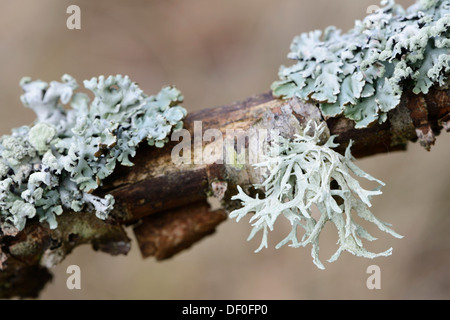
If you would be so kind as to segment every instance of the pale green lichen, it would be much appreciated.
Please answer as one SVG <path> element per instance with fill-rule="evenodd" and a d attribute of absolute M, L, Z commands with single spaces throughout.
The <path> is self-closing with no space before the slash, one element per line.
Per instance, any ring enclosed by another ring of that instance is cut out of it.
<path fill-rule="evenodd" d="M 136 154 L 136 150 L 141 141 L 146 141 L 151 145 L 162 147 L 168 140 L 171 131 L 181 129 L 187 111 L 179 105 L 184 98 L 175 87 L 165 87 L 156 96 L 148 96 L 126 76 L 97 77 L 83 83 L 95 95 L 92 103 L 86 94 L 74 91 L 78 88 L 77 81 L 68 75 L 64 75 L 61 82 L 32 81 L 28 78 L 22 79 L 21 83 L 24 93 L 21 97 L 22 103 L 36 113 L 37 119 L 32 127 L 25 126 L 13 129 L 11 134 L 0 137 L 0 224 L 13 224 L 19 230 L 24 229 L 27 219 L 37 216 L 41 222 L 47 222 L 52 229 L 57 227 L 56 216 L 67 210 L 79 211 L 83 210 L 94 211 L 98 218 L 105 219 L 113 208 L 114 198 L 110 195 L 101 198 L 92 194 L 113 171 L 118 163 L 127 166 L 134 165 L 129 159 Z"/>
<path fill-rule="evenodd" d="M 253 213 L 250 222 L 253 226 L 249 239 L 253 238 L 260 230 L 263 234 L 261 243 L 257 251 L 268 246 L 268 232 L 272 230 L 278 218 L 283 217 L 291 223 L 292 230 L 285 239 L 278 244 L 277 248 L 289 243 L 291 247 L 303 247 L 311 244 L 313 261 L 320 269 L 325 268 L 319 258 L 319 236 L 326 223 L 331 221 L 338 230 L 338 250 L 328 261 L 333 262 L 344 251 L 367 258 L 390 255 L 392 248 L 378 254 L 370 252 L 364 248 L 361 238 L 371 241 L 376 239 L 355 221 L 355 214 L 361 218 L 373 223 L 381 230 L 387 232 L 396 237 L 401 237 L 373 215 L 370 211 L 372 196 L 381 194 L 379 188 L 385 184 L 364 172 L 353 163 L 349 145 L 344 156 L 333 150 L 337 145 L 332 137 L 324 144 L 320 142 L 326 128 L 325 122 L 318 125 L 310 120 L 303 133 L 290 140 L 280 137 L 279 143 L 273 143 L 268 153 L 266 161 L 255 165 L 267 171 L 264 182 L 254 187 L 264 192 L 263 198 L 249 196 L 238 186 L 239 193 L 231 199 L 241 201 L 242 207 L 231 212 L 230 216 L 238 221 L 248 214 Z M 362 188 L 355 176 L 380 184 L 373 191 Z M 313 214 L 313 207 L 321 213 L 317 220 Z M 298 229 L 304 229 L 304 234 L 300 237 Z"/>
<path fill-rule="evenodd" d="M 427 93 L 431 85 L 445 85 L 450 69 L 449 41 L 450 9 L 450 2 L 446 0 L 420 0 L 406 10 L 392 0 L 383 0 L 381 8 L 361 21 L 356 21 L 354 28 L 344 34 L 334 27 L 327 28 L 323 34 L 318 30 L 295 37 L 292 43 L 288 57 L 298 62 L 290 67 L 281 66 L 279 73 L 280 80 L 273 83 L 272 89 L 275 96 L 287 98 L 297 96 L 303 100 L 318 103 L 324 116 L 331 117 L 342 115 L 355 121 L 355 128 L 363 128 L 376 121 L 383 122 L 387 119 L 387 113 L 399 104 L 401 95 L 405 88 L 411 89 L 414 93 Z"/>

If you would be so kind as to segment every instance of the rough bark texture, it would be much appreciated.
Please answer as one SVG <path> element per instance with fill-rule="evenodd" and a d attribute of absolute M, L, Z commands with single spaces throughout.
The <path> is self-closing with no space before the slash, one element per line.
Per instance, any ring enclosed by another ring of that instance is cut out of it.
<path fill-rule="evenodd" d="M 211 195 L 221 200 L 224 208 L 230 210 L 234 205 L 230 199 L 236 192 L 236 185 L 248 186 L 260 180 L 262 176 L 249 164 L 242 165 L 236 162 L 215 163 L 205 156 L 202 163 L 175 165 L 171 156 L 172 149 L 180 142 L 175 141 L 161 149 L 153 148 L 143 145 L 134 160 L 135 166 L 130 168 L 120 167 L 111 178 L 104 182 L 101 193 L 114 195 L 116 202 L 116 209 L 107 221 L 101 221 L 92 214 L 65 212 L 58 220 L 58 230 L 51 230 L 36 221 L 30 221 L 24 230 L 18 233 L 13 230 L 1 230 L 0 235 L 0 298 L 21 297 L 35 297 L 52 276 L 46 268 L 58 263 L 79 244 L 91 243 L 95 249 L 115 254 L 126 254 L 130 248 L 130 242 L 124 230 L 124 226 L 135 225 L 134 229 L 143 257 L 154 256 L 158 259 L 165 259 L 190 246 L 201 238 L 214 232 L 216 226 L 226 219 L 226 210 L 211 211 L 206 201 Z M 326 119 L 331 135 L 338 135 L 335 141 L 340 144 L 338 151 L 343 153 L 350 140 L 354 140 L 352 152 L 355 157 L 362 157 L 380 153 L 406 149 L 407 142 L 419 139 L 421 144 L 429 150 L 435 139 L 442 129 L 450 131 L 450 90 L 446 88 L 434 88 L 426 95 L 404 94 L 400 105 L 389 114 L 388 121 L 382 124 L 377 123 L 365 129 L 355 129 L 353 121 L 343 118 Z M 272 98 L 271 92 L 229 105 L 191 113 L 185 121 L 185 127 L 194 138 L 194 128 L 203 133 L 209 129 L 219 129 L 225 140 L 233 129 L 233 139 L 244 138 L 251 128 L 279 129 L 281 135 L 291 136 L 312 117 L 319 115 L 317 106 L 303 103 L 295 99 L 288 102 Z M 194 148 L 214 146 L 218 141 L 198 141 L 192 140 Z M 252 152 L 244 142 L 244 150 L 235 149 L 236 154 Z M 199 153 L 193 150 L 192 159 L 198 159 Z"/>
<path fill-rule="evenodd" d="M 48 269 L 62 261 L 74 248 L 82 244 L 91 244 L 94 250 L 100 250 L 114 255 L 125 254 L 130 250 L 130 241 L 121 225 L 102 221 L 89 213 L 82 213 L 66 212 L 58 218 L 58 229 L 52 230 L 37 221 L 30 221 L 23 231 L 16 234 L 2 230 L 0 238 L 0 256 L 3 257 L 0 266 L 0 298 L 23 297 L 37 297 L 40 291 L 52 277 Z"/>

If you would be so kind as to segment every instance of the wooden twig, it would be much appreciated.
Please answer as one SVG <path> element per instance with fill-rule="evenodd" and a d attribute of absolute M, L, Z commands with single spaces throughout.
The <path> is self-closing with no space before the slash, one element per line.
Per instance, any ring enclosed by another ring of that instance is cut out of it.
<path fill-rule="evenodd" d="M 125 226 L 134 225 L 139 245 L 144 256 L 154 256 L 158 259 L 165 259 L 190 246 L 204 236 L 213 233 L 217 225 L 227 218 L 224 210 L 209 210 L 206 200 L 213 195 L 220 199 L 225 210 L 235 206 L 230 199 L 236 192 L 236 185 L 249 186 L 261 178 L 250 164 L 239 165 L 225 162 L 195 161 L 197 146 L 202 150 L 218 141 L 194 141 L 190 163 L 179 165 L 175 164 L 172 157 L 172 150 L 179 142 L 175 141 L 160 149 L 142 145 L 133 161 L 135 166 L 117 168 L 115 173 L 103 183 L 100 194 L 112 194 L 116 200 L 116 209 L 106 221 L 98 220 L 93 214 L 66 212 L 58 218 L 58 230 L 51 230 L 36 221 L 30 221 L 24 230 L 17 234 L 12 230 L 3 230 L 0 234 L 0 277 L 0 298 L 37 296 L 40 290 L 52 278 L 46 267 L 57 264 L 78 245 L 89 242 L 97 249 L 114 254 L 126 254 L 130 248 L 130 241 L 123 230 Z M 450 90 L 446 88 L 432 88 L 428 94 L 420 97 L 410 93 L 405 93 L 399 106 L 389 113 L 387 121 L 381 124 L 376 123 L 366 129 L 355 129 L 352 121 L 341 117 L 326 119 L 331 135 L 337 135 L 335 141 L 339 144 L 338 151 L 342 153 L 353 139 L 352 153 L 356 158 L 405 149 L 408 142 L 419 140 L 424 147 L 429 149 L 435 138 L 442 130 L 450 131 Z M 317 111 L 317 106 L 303 103 L 297 100 L 285 101 L 273 98 L 270 92 L 228 105 L 191 113 L 185 120 L 185 128 L 192 138 L 200 127 L 201 136 L 209 129 L 217 129 L 225 140 L 230 136 L 229 132 L 239 131 L 237 138 L 253 128 L 280 129 L 282 135 L 291 136 L 296 133 L 296 129 L 308 121 L 311 114 Z"/>

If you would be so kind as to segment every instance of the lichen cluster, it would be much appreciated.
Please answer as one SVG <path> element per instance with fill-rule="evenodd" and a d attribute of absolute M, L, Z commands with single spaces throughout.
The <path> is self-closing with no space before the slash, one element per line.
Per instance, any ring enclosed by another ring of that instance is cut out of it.
<path fill-rule="evenodd" d="M 289 243 L 291 247 L 303 247 L 311 244 L 313 261 L 320 269 L 325 268 L 319 258 L 319 238 L 322 230 L 327 222 L 331 222 L 336 226 L 338 234 L 338 249 L 328 262 L 335 261 L 344 250 L 355 255 L 370 258 L 389 255 L 392 249 L 377 254 L 370 252 L 364 248 L 361 238 L 371 241 L 376 239 L 355 221 L 355 215 L 376 225 L 379 229 L 397 237 L 401 237 L 373 215 L 370 211 L 372 196 L 381 194 L 379 187 L 385 184 L 366 173 L 354 164 L 350 151 L 351 142 L 343 156 L 332 149 L 338 145 L 333 142 L 334 136 L 329 138 L 325 144 L 320 142 L 326 127 L 325 121 L 318 125 L 314 122 L 310 121 L 302 133 L 291 140 L 280 137 L 278 142 L 271 145 L 266 161 L 255 165 L 267 171 L 263 184 L 253 186 L 265 192 L 263 198 L 249 196 L 238 186 L 239 193 L 231 199 L 241 201 L 242 207 L 231 212 L 230 216 L 238 221 L 248 214 L 253 214 L 250 220 L 252 230 L 248 240 L 252 239 L 258 232 L 262 230 L 262 240 L 257 252 L 268 245 L 268 233 L 273 230 L 278 217 L 283 217 L 291 223 L 292 230 L 285 239 L 278 244 L 277 248 Z M 362 188 L 355 177 L 362 178 L 380 184 L 373 191 Z M 313 210 L 317 210 L 321 213 L 318 219 L 314 218 Z M 301 237 L 299 234 L 299 228 L 305 231 Z"/>
<path fill-rule="evenodd" d="M 113 171 L 118 163 L 125 166 L 133 165 L 129 158 L 135 156 L 137 146 L 145 139 L 151 145 L 161 147 L 167 142 L 170 131 L 181 129 L 187 111 L 179 105 L 184 98 L 175 87 L 165 87 L 157 95 L 148 96 L 126 76 L 97 77 L 84 82 L 84 86 L 93 93 L 94 99 L 90 101 L 89 96 L 80 92 L 75 92 L 78 87 L 77 81 L 68 75 L 64 75 L 61 82 L 32 81 L 28 78 L 22 79 L 21 83 L 24 93 L 21 97 L 23 104 L 35 112 L 38 118 L 32 126 L 25 126 L 13 129 L 11 134 L 0 137 L 0 223 L 4 225 L 9 224 L 20 230 L 24 228 L 28 218 L 38 217 L 41 222 L 47 222 L 52 229 L 57 227 L 56 216 L 67 210 L 79 211 L 83 210 L 94 211 L 98 218 L 105 219 L 113 208 L 114 200 L 110 194 L 102 198 L 92 194 Z"/>
<path fill-rule="evenodd" d="M 426 94 L 432 85 L 444 85 L 450 71 L 449 38 L 450 28 L 450 2 L 446 0 L 420 0 L 406 10 L 392 0 L 383 0 L 381 8 L 361 21 L 356 21 L 354 28 L 345 34 L 331 25 L 323 33 L 319 30 L 302 34 L 294 38 L 287 58 L 298 61 L 290 67 L 281 66 L 279 73 L 280 80 L 273 83 L 272 89 L 275 96 L 287 98 L 297 96 L 303 100 L 318 103 L 324 116 L 332 117 L 342 115 L 355 121 L 355 128 L 363 128 L 376 121 L 383 122 L 387 119 L 387 113 L 399 104 L 402 92 L 406 88 L 417 94 L 422 93 Z"/>

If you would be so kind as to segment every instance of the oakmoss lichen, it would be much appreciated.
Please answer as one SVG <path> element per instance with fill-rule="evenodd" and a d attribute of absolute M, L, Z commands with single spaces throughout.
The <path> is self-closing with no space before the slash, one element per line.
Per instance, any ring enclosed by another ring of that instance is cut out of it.
<path fill-rule="evenodd" d="M 411 89 L 414 93 L 427 93 L 431 85 L 445 85 L 450 70 L 449 39 L 450 28 L 450 0 L 420 0 L 406 10 L 392 0 L 383 0 L 381 8 L 361 21 L 356 21 L 354 28 L 343 34 L 333 26 L 327 28 L 323 33 L 319 30 L 302 34 L 294 38 L 288 58 L 296 60 L 296 64 L 288 67 L 282 66 L 279 72 L 280 80 L 273 83 L 272 88 L 274 96 L 288 98 L 296 96 L 303 100 L 318 103 L 324 116 L 331 117 L 342 115 L 355 121 L 355 128 L 363 128 L 376 121 L 383 122 L 387 119 L 387 113 L 399 104 L 401 95 L 405 88 Z"/>
<path fill-rule="evenodd" d="M 272 91 L 275 96 L 289 99 L 295 97 L 301 100 L 318 104 L 324 118 L 342 116 L 354 120 L 356 128 L 364 128 L 377 121 L 381 123 L 386 121 L 388 112 L 398 106 L 404 90 L 410 90 L 416 94 L 427 94 L 432 85 L 444 86 L 447 82 L 450 71 L 449 39 L 450 13 L 450 0 L 420 0 L 406 10 L 391 0 L 383 0 L 381 8 L 361 21 L 356 21 L 354 28 L 345 34 L 333 27 L 327 28 L 324 33 L 317 31 L 303 34 L 294 38 L 288 58 L 296 60 L 296 64 L 288 67 L 282 66 L 279 72 L 280 80 L 272 83 Z M 380 253 L 369 252 L 364 247 L 361 239 L 372 240 L 376 239 L 354 220 L 355 215 L 374 223 L 379 229 L 397 237 L 401 237 L 370 212 L 372 196 L 381 194 L 380 187 L 385 184 L 356 167 L 350 152 L 351 141 L 344 156 L 333 150 L 336 146 L 332 137 L 324 144 L 319 137 L 327 127 L 325 121 L 320 124 L 310 122 L 308 128 L 293 139 L 281 138 L 280 143 L 272 142 L 271 154 L 265 162 L 255 165 L 268 171 L 262 184 L 253 186 L 264 193 L 263 198 L 249 196 L 238 185 L 238 193 L 232 199 L 241 201 L 242 207 L 231 212 L 230 216 L 239 220 L 250 213 L 254 214 L 250 220 L 253 227 L 249 239 L 253 238 L 261 230 L 263 234 L 261 244 L 257 251 L 268 245 L 268 232 L 273 229 L 277 219 L 282 215 L 291 223 L 292 231 L 276 247 L 288 244 L 293 247 L 301 247 L 311 244 L 314 263 L 320 268 L 325 268 L 319 258 L 319 237 L 326 223 L 331 222 L 336 226 L 338 233 L 338 250 L 328 261 L 335 261 L 343 251 L 369 258 L 391 254 L 392 248 Z M 358 182 L 359 178 L 377 182 L 379 186 L 373 190 L 364 190 Z M 320 215 L 317 220 L 312 213 L 313 208 L 319 209 Z M 299 229 L 304 229 L 303 235 L 299 235 Z"/>
<path fill-rule="evenodd" d="M 60 215 L 64 209 L 76 211 L 86 210 L 94 211 L 98 218 L 105 219 L 113 208 L 114 199 L 110 194 L 102 198 L 91 193 L 100 186 L 102 181 L 112 173 L 118 163 L 127 166 L 133 165 L 129 158 L 135 156 L 138 145 L 145 140 L 151 145 L 162 148 L 168 140 L 170 132 L 182 128 L 186 110 L 179 105 L 184 98 L 175 87 L 165 87 L 156 95 L 148 96 L 126 76 L 101 76 L 84 82 L 84 86 L 95 94 L 92 103 L 86 94 L 74 91 L 79 87 L 76 80 L 68 75 L 64 75 L 61 82 L 54 81 L 49 84 L 40 80 L 32 81 L 28 78 L 22 79 L 21 83 L 24 93 L 21 97 L 22 103 L 36 112 L 37 118 L 34 125 L 13 129 L 11 134 L 0 137 L 0 224 L 4 225 L 11 224 L 19 230 L 23 229 L 28 218 L 38 217 L 41 222 L 47 222 L 52 229 L 57 227 L 56 215 Z"/>
<path fill-rule="evenodd" d="M 239 220 L 252 212 L 251 222 L 253 228 L 248 240 L 253 238 L 258 232 L 262 231 L 262 240 L 257 252 L 268 245 L 268 233 L 273 229 L 278 218 L 283 217 L 291 223 L 292 230 L 285 239 L 278 244 L 277 248 L 289 243 L 291 247 L 303 247 L 311 244 L 313 261 L 320 269 L 325 268 L 319 258 L 319 238 L 322 230 L 328 222 L 332 222 L 338 230 L 338 250 L 328 261 L 333 262 L 344 251 L 367 258 L 390 255 L 392 248 L 380 253 L 370 252 L 364 248 L 361 238 L 371 241 L 376 239 L 354 220 L 356 215 L 376 225 L 379 229 L 399 238 L 401 237 L 386 224 L 375 217 L 370 211 L 372 196 L 381 194 L 380 188 L 384 183 L 366 173 L 354 164 L 350 151 L 351 142 L 343 156 L 332 149 L 338 145 L 334 143 L 335 136 L 330 137 L 325 144 L 320 140 L 326 129 L 325 121 L 318 125 L 311 120 L 302 133 L 291 140 L 280 137 L 279 143 L 272 143 L 265 162 L 255 165 L 267 171 L 263 184 L 253 186 L 265 192 L 263 198 L 249 196 L 238 186 L 239 193 L 231 199 L 241 201 L 242 207 L 231 212 L 230 217 Z M 373 190 L 363 189 L 357 179 L 358 178 L 376 182 L 379 186 Z M 320 211 L 320 217 L 316 218 L 312 210 Z M 300 229 L 306 231 L 300 236 Z"/>

